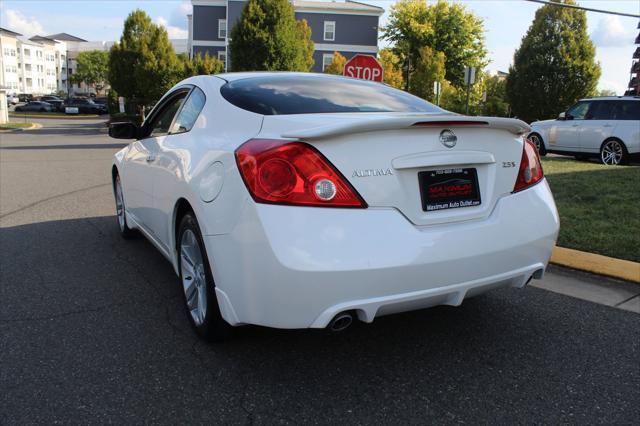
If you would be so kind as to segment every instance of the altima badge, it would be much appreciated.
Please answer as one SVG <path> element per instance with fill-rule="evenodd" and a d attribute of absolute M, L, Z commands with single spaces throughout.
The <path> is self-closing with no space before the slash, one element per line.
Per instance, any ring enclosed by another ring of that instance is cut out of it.
<path fill-rule="evenodd" d="M 457 137 L 451 130 L 447 129 L 444 129 L 440 134 L 440 141 L 444 146 L 448 148 L 452 148 L 456 145 L 457 141 Z"/>
<path fill-rule="evenodd" d="M 354 170 L 352 177 L 363 177 L 380 176 L 393 175 L 392 170 L 388 168 L 386 169 L 370 169 L 358 170 Z"/>

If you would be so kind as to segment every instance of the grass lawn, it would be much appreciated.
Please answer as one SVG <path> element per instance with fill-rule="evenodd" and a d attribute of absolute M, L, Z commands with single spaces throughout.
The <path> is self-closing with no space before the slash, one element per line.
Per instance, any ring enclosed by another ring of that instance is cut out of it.
<path fill-rule="evenodd" d="M 560 217 L 560 233 L 557 245 L 617 258 L 640 262 L 640 166 L 605 166 L 594 162 L 578 161 L 571 159 L 545 157 L 543 161 L 543 169 L 554 195 Z"/>
<path fill-rule="evenodd" d="M 10 122 L 8 123 L 0 124 L 0 130 L 4 130 L 22 128 L 30 128 L 33 124 L 29 122 Z"/>

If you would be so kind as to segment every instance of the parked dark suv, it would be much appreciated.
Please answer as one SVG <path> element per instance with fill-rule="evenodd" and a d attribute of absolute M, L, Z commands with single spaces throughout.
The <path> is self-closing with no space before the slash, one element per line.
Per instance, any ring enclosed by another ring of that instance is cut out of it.
<path fill-rule="evenodd" d="M 77 107 L 80 114 L 106 114 L 107 110 L 106 106 L 97 104 L 92 101 L 92 100 L 84 98 L 69 98 L 64 102 L 64 107 Z"/>

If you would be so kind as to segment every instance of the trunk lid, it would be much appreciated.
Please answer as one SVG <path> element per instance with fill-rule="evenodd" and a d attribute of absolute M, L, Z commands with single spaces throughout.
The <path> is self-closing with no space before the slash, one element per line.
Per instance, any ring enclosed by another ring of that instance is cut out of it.
<path fill-rule="evenodd" d="M 513 192 L 523 149 L 523 136 L 530 128 L 520 120 L 483 117 L 467 117 L 450 114 L 445 115 L 393 113 L 340 114 L 318 114 L 265 116 L 260 136 L 266 138 L 300 140 L 313 145 L 341 172 L 371 208 L 395 208 L 415 225 L 433 225 L 485 218 L 490 215 L 498 199 Z M 480 205 L 431 211 L 425 211 L 419 173 L 475 168 L 480 196 Z M 458 139 L 454 147 L 446 147 L 439 141 L 442 130 L 452 131 Z"/>

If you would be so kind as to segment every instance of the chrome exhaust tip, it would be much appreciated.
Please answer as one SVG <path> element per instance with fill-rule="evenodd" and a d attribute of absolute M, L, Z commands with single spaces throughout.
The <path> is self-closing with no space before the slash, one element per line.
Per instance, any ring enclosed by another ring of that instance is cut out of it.
<path fill-rule="evenodd" d="M 353 315 L 347 312 L 343 312 L 335 316 L 329 324 L 327 328 L 335 332 L 339 332 L 344 330 L 348 328 L 352 324 L 353 320 Z"/>

